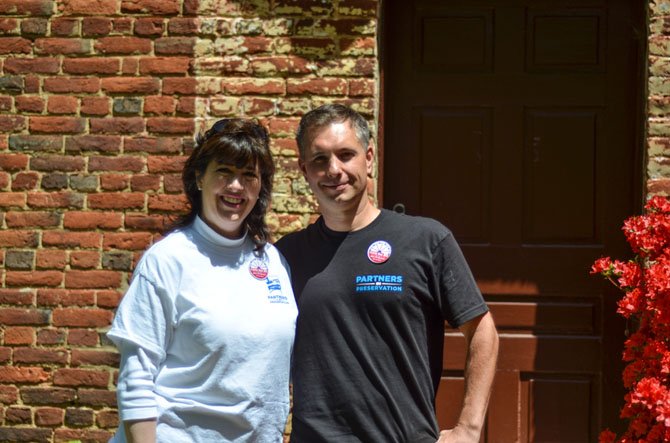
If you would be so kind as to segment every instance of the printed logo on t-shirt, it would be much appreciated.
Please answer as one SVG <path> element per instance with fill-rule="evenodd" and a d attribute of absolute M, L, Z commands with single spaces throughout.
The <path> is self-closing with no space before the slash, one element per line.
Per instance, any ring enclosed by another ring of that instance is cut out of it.
<path fill-rule="evenodd" d="M 397 275 L 373 274 L 371 275 L 359 275 L 355 277 L 356 292 L 403 292 L 403 275 Z"/>
<path fill-rule="evenodd" d="M 268 274 L 268 267 L 266 262 L 262 260 L 256 258 L 251 261 L 249 265 L 249 270 L 252 276 L 257 279 L 262 280 L 266 278 Z"/>
<path fill-rule="evenodd" d="M 386 262 L 390 258 L 392 251 L 391 245 L 388 242 L 381 240 L 372 243 L 369 247 L 367 251 L 367 255 L 369 260 L 373 263 L 380 264 Z"/>
<path fill-rule="evenodd" d="M 269 291 L 268 296 L 268 301 L 273 304 L 288 304 L 288 298 L 282 294 L 282 289 L 281 284 L 279 278 L 273 277 L 272 276 L 265 279 Z"/>

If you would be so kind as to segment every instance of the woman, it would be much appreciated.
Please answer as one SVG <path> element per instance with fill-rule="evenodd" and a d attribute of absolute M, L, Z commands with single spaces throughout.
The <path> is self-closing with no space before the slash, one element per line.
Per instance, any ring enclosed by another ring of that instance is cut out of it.
<path fill-rule="evenodd" d="M 255 122 L 242 119 L 226 119 L 218 122 L 196 141 L 196 146 L 183 168 L 183 183 L 191 209 L 167 236 L 147 250 L 136 267 L 131 284 L 120 305 L 108 336 L 120 349 L 121 359 L 117 396 L 122 424 L 112 442 L 281 442 L 289 407 L 289 369 L 297 311 L 285 263 L 275 248 L 268 244 L 268 231 L 264 217 L 270 201 L 274 168 L 267 131 Z"/>

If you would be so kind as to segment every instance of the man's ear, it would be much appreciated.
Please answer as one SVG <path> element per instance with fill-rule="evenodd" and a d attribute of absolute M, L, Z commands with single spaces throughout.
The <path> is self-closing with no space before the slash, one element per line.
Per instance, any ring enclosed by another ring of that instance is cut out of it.
<path fill-rule="evenodd" d="M 372 175 L 374 160 L 374 147 L 372 139 L 370 139 L 365 153 L 366 159 L 366 161 L 367 175 L 371 177 Z"/>
<path fill-rule="evenodd" d="M 302 173 L 304 178 L 307 179 L 305 163 L 304 162 L 300 157 L 298 160 L 298 166 Z"/>

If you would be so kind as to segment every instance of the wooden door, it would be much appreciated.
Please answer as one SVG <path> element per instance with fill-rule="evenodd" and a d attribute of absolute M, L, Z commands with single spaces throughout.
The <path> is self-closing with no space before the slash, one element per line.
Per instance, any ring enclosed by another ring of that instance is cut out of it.
<path fill-rule="evenodd" d="M 616 293 L 588 273 L 591 263 L 601 255 L 624 255 L 628 252 L 620 228 L 623 219 L 639 209 L 641 172 L 640 149 L 643 51 L 645 2 L 628 0 L 574 1 L 520 0 L 384 1 L 382 26 L 383 96 L 382 194 L 384 207 L 437 218 L 453 230 L 493 311 L 501 336 L 500 357 L 484 442 L 595 442 L 603 426 L 617 426 L 619 408 L 622 402 L 620 349 L 625 327 L 615 313 Z M 438 396 L 438 418 L 444 427 L 453 424 L 462 394 L 463 339 L 448 329 L 445 342 L 445 372 Z"/>

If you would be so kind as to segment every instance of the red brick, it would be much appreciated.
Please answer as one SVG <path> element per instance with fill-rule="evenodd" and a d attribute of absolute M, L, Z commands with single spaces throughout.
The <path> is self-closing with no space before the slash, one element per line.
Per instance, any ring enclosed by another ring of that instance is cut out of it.
<path fill-rule="evenodd" d="M 91 308 L 87 309 L 69 308 L 57 308 L 53 310 L 53 322 L 54 326 L 71 327 L 82 327 L 86 328 L 105 327 L 110 325 L 113 316 L 111 311 L 107 310 Z M 89 274 L 94 271 L 72 271 L 80 274 L 84 273 Z M 107 271 L 96 271 L 99 272 L 109 272 Z"/>
<path fill-rule="evenodd" d="M 61 408 L 49 407 L 43 407 L 41 408 L 37 408 L 35 412 L 35 424 L 38 426 L 57 427 L 63 424 L 63 416 L 64 412 Z"/>
<path fill-rule="evenodd" d="M 99 266 L 100 262 L 100 253 L 97 251 L 72 251 L 70 254 L 70 264 L 72 269 L 93 269 Z"/>
<path fill-rule="evenodd" d="M 254 116 L 267 116 L 275 114 L 275 102 L 269 99 L 255 98 L 245 98 L 243 106 L 246 114 Z"/>
<path fill-rule="evenodd" d="M 4 69 L 5 73 L 22 74 L 34 73 L 45 74 L 57 74 L 60 68 L 60 63 L 58 59 L 54 58 L 41 57 L 39 58 L 7 58 L 4 62 Z"/>
<path fill-rule="evenodd" d="M 36 252 L 36 268 L 41 269 L 64 269 L 67 263 L 67 255 L 65 251 L 54 249 L 38 249 Z"/>
<path fill-rule="evenodd" d="M 145 94 L 154 93 L 159 90 L 159 79 L 152 77 L 115 77 L 111 78 L 105 78 L 102 82 L 102 87 L 105 92 L 112 93 L 140 93 Z"/>
<path fill-rule="evenodd" d="M 0 247 L 4 247 L 29 248 L 38 246 L 38 234 L 33 231 L 24 231 L 14 230 L 10 231 L 4 230 L 6 231 L 0 231 Z"/>
<path fill-rule="evenodd" d="M 63 60 L 62 68 L 64 73 L 79 75 L 102 74 L 115 74 L 119 72 L 121 64 L 120 59 L 116 58 L 90 57 L 92 58 L 68 58 Z"/>
<path fill-rule="evenodd" d="M 26 128 L 26 118 L 22 116 L 10 115 L 0 115 L 0 133 L 18 132 Z"/>
<path fill-rule="evenodd" d="M 63 364 L 67 363 L 68 357 L 68 352 L 64 350 L 44 349 L 20 347 L 22 348 L 15 348 L 13 354 L 13 361 L 16 363 L 41 364 Z"/>
<path fill-rule="evenodd" d="M 65 272 L 65 287 L 68 288 L 80 289 L 109 288 L 115 288 L 119 286 L 121 282 L 121 272 L 102 270 L 85 270 L 72 270 Z M 88 324 L 79 324 L 76 326 L 88 326 Z"/>
<path fill-rule="evenodd" d="M 192 134 L 195 129 L 195 124 L 193 118 L 165 117 L 149 117 L 147 120 L 147 129 L 149 132 L 163 134 Z"/>
<path fill-rule="evenodd" d="M 146 13 L 160 15 L 177 15 L 180 11 L 180 2 L 177 0 L 122 0 L 121 7 L 122 13 L 128 13 L 132 14 L 141 13 Z"/>
<path fill-rule="evenodd" d="M 170 35 L 197 35 L 199 28 L 198 23 L 196 19 L 187 17 L 176 17 L 170 19 L 168 23 L 168 31 Z"/>
<path fill-rule="evenodd" d="M 3 208 L 12 207 L 23 207 L 26 202 L 26 194 L 21 192 L 15 192 L 11 193 L 5 192 L 0 194 L 0 208 L 5 207 Z"/>
<path fill-rule="evenodd" d="M 124 156 L 109 158 L 111 157 L 98 157 L 94 156 L 89 158 L 89 163 L 88 168 L 89 172 L 100 171 L 122 171 L 139 172 L 143 170 L 145 161 L 142 157 Z"/>
<path fill-rule="evenodd" d="M 111 37 L 103 37 L 97 40 L 95 47 L 96 50 L 103 54 L 147 54 L 151 52 L 152 46 L 150 39 L 133 37 L 117 36 Z"/>
<path fill-rule="evenodd" d="M 155 57 L 151 58 L 141 58 L 139 68 L 141 74 L 155 75 L 158 74 L 186 74 L 190 68 L 191 58 L 185 57 Z"/>
<path fill-rule="evenodd" d="M 188 199 L 183 195 L 169 195 L 162 194 L 158 195 L 150 195 L 149 198 L 148 205 L 150 210 L 165 211 L 180 212 L 185 211 L 188 207 Z"/>
<path fill-rule="evenodd" d="M 29 156 L 24 154 L 0 154 L 0 169 L 7 171 L 15 171 L 25 169 L 28 165 Z"/>
<path fill-rule="evenodd" d="M 137 229 L 155 231 L 161 231 L 166 225 L 165 216 L 161 215 L 130 214 L 126 214 L 125 221 L 125 227 L 128 229 Z"/>
<path fill-rule="evenodd" d="M 70 407 L 66 409 L 65 418 L 65 422 L 66 426 L 71 427 L 91 427 L 94 423 L 94 413 L 91 409 L 73 408 Z"/>
<path fill-rule="evenodd" d="M 38 171 L 57 171 L 72 172 L 83 171 L 85 168 L 85 159 L 81 157 L 75 156 L 51 155 L 45 155 L 31 158 L 30 165 L 31 169 Z"/>
<path fill-rule="evenodd" d="M 18 289 L 8 289 L 0 288 L 0 304 L 23 305 L 32 305 L 34 302 L 34 293 L 32 290 Z"/>
<path fill-rule="evenodd" d="M 163 86 L 162 90 L 163 94 L 167 95 L 180 94 L 188 95 L 192 95 L 196 93 L 197 81 L 194 77 L 183 77 L 181 78 L 165 78 L 163 81 Z"/>
<path fill-rule="evenodd" d="M 8 386 L 0 385 L 0 403 L 5 404 L 14 404 L 18 400 L 18 396 L 19 390 L 14 386 Z"/>
<path fill-rule="evenodd" d="M 0 97 L 0 112 L 7 112 L 11 110 L 13 103 L 13 98 L 8 96 L 4 96 L 6 97 Z"/>
<path fill-rule="evenodd" d="M 78 26 L 78 20 L 73 18 L 58 17 L 51 19 L 51 31 L 52 35 L 61 36 L 71 36 L 75 34 L 77 30 Z"/>
<path fill-rule="evenodd" d="M 32 418 L 32 414 L 30 408 L 16 407 L 9 407 L 5 412 L 5 420 L 7 424 L 12 424 L 16 425 L 25 424 L 31 424 Z"/>
<path fill-rule="evenodd" d="M 90 129 L 91 133 L 100 134 L 134 134 L 144 132 L 145 128 L 144 123 L 144 119 L 140 117 L 116 117 L 112 118 L 95 118 L 90 119 Z"/>
<path fill-rule="evenodd" d="M 327 75 L 365 76 L 373 76 L 375 73 L 377 62 L 376 58 L 372 57 L 361 57 L 354 59 L 352 67 L 352 59 L 329 59 L 316 62 L 318 70 Z"/>
<path fill-rule="evenodd" d="M 195 97 L 181 97 L 178 101 L 177 108 L 177 112 L 182 114 L 195 115 Z"/>
<path fill-rule="evenodd" d="M 30 212 L 32 211 L 23 212 L 10 211 L 6 213 L 6 223 L 9 228 L 43 227 L 51 227 L 58 226 L 60 223 L 61 215 L 57 213 L 42 211 Z"/>
<path fill-rule="evenodd" d="M 164 30 L 164 19 L 159 17 L 153 17 L 149 18 L 142 18 L 138 19 L 135 23 L 134 30 L 135 34 L 142 36 L 159 36 L 163 34 Z"/>
<path fill-rule="evenodd" d="M 32 190 L 36 189 L 38 184 L 39 178 L 39 174 L 34 172 L 21 172 L 16 174 L 16 175 L 12 181 L 12 185 L 11 187 L 12 191 L 21 191 Z"/>
<path fill-rule="evenodd" d="M 103 116 L 109 114 L 110 110 L 110 104 L 111 100 L 106 97 L 83 97 L 81 100 L 81 106 L 80 110 L 83 115 L 90 115 Z"/>
<path fill-rule="evenodd" d="M 52 192 L 50 193 L 31 193 L 27 194 L 27 202 L 30 207 L 39 208 L 82 208 L 84 199 L 82 195 L 80 194 L 69 192 Z"/>
<path fill-rule="evenodd" d="M 11 179 L 11 175 L 7 172 L 0 171 L 0 190 L 5 190 L 9 186 Z"/>
<path fill-rule="evenodd" d="M 100 87 L 100 79 L 91 77 L 56 77 L 52 78 L 44 78 L 44 89 L 46 92 L 65 93 L 95 93 L 99 91 Z"/>
<path fill-rule="evenodd" d="M 0 33 L 5 34 L 13 34 L 19 32 L 19 20 L 12 18 L 4 17 L 0 17 Z M 192 21 L 194 19 L 189 19 Z"/>
<path fill-rule="evenodd" d="M 52 37 L 50 38 L 39 38 L 35 40 L 34 47 L 37 54 L 58 55 L 79 55 L 91 53 L 91 44 L 90 40 L 71 38 L 58 38 Z"/>
<path fill-rule="evenodd" d="M 30 54 L 32 51 L 32 45 L 30 40 L 20 37 L 0 37 L 0 54 L 14 54 L 21 53 Z"/>
<path fill-rule="evenodd" d="M 55 289 L 40 289 L 37 293 L 37 304 L 40 306 L 55 306 L 60 305 L 64 307 L 71 306 L 92 306 L 95 301 L 95 292 L 88 290 L 77 290 Z M 77 251 L 81 253 L 85 251 Z"/>
<path fill-rule="evenodd" d="M 119 415 L 117 411 L 105 410 L 96 413 L 96 423 L 98 427 L 105 428 L 115 428 L 119 426 Z"/>
<path fill-rule="evenodd" d="M 108 249 L 137 250 L 144 250 L 151 244 L 152 236 L 150 233 L 138 232 L 125 232 L 123 233 L 107 233 L 104 235 L 103 248 Z"/>
<path fill-rule="evenodd" d="M 69 403 L 75 400 L 76 392 L 74 389 L 62 388 L 55 388 L 51 387 L 47 388 L 39 387 L 22 387 L 20 390 L 20 395 L 24 403 L 24 404 L 35 405 L 53 404 L 53 405 Z"/>
<path fill-rule="evenodd" d="M 372 79 L 350 79 L 349 82 L 349 96 L 373 96 L 375 88 L 375 81 Z"/>
<path fill-rule="evenodd" d="M 41 329 L 37 334 L 37 345 L 61 345 L 65 343 L 65 331 L 58 329 L 47 328 L 45 329 Z"/>
<path fill-rule="evenodd" d="M 82 21 L 82 34 L 85 36 L 97 36 L 106 35 L 110 33 L 112 29 L 112 20 L 108 18 L 104 17 L 85 17 Z"/>
<path fill-rule="evenodd" d="M 54 0 L 3 0 L 0 3 L 0 14 L 32 15 L 45 16 L 49 16 L 53 14 Z"/>
<path fill-rule="evenodd" d="M 156 40 L 154 44 L 154 51 L 156 55 L 186 55 L 193 56 L 195 52 L 195 47 L 196 39 L 192 37 L 163 37 Z"/>
<path fill-rule="evenodd" d="M 144 207 L 144 193 L 103 193 L 101 194 L 93 194 L 88 197 L 89 208 L 94 209 L 125 209 L 138 208 L 140 209 Z"/>
<path fill-rule="evenodd" d="M 12 355 L 12 348 L 8 347 L 0 347 L 0 363 L 4 363 L 7 364 L 10 362 Z"/>
<path fill-rule="evenodd" d="M 49 381 L 49 373 L 42 368 L 36 367 L 19 367 L 5 366 L 0 368 L 0 383 L 39 383 Z"/>
<path fill-rule="evenodd" d="M 107 291 L 98 291 L 96 297 L 96 303 L 98 307 L 114 309 L 118 306 L 121 298 L 121 294 L 116 291 L 111 290 Z"/>
<path fill-rule="evenodd" d="M 79 404 L 96 407 L 116 407 L 116 395 L 113 391 L 98 389 L 80 389 L 78 392 L 78 400 Z"/>
<path fill-rule="evenodd" d="M 139 64 L 139 60 L 135 57 L 125 57 L 122 62 L 122 75 L 136 75 L 138 72 Z"/>
<path fill-rule="evenodd" d="M 15 104 L 17 111 L 23 112 L 40 113 L 44 110 L 45 106 L 45 101 L 43 98 L 34 96 L 20 96 L 15 98 Z"/>
<path fill-rule="evenodd" d="M 105 16 L 115 15 L 118 11 L 117 6 L 117 0 L 98 0 L 94 1 L 88 0 L 62 0 L 62 13 L 65 15 L 82 15 Z"/>
<path fill-rule="evenodd" d="M 70 329 L 68 332 L 68 344 L 72 346 L 89 346 L 91 347 L 99 345 L 99 335 L 96 331 L 92 330 L 80 329 Z"/>
<path fill-rule="evenodd" d="M 27 75 L 24 79 L 24 93 L 31 94 L 36 94 L 41 92 L 40 86 L 41 78 L 36 75 Z"/>
<path fill-rule="evenodd" d="M 135 138 L 125 138 L 124 145 L 124 150 L 126 153 L 133 152 L 138 152 L 154 154 L 161 154 L 177 153 L 181 152 L 184 142 L 182 138 L 170 137 L 139 137 Z"/>
<path fill-rule="evenodd" d="M 63 147 L 63 137 L 60 135 L 20 135 L 19 134 L 10 136 L 9 141 L 9 148 L 13 150 L 26 152 L 31 151 L 56 151 L 60 152 Z"/>
<path fill-rule="evenodd" d="M 85 135 L 83 136 L 79 136 L 67 137 L 65 145 L 65 150 L 68 152 L 76 153 L 92 151 L 95 152 L 112 153 L 116 153 L 120 152 L 122 139 L 118 136 L 96 135 Z"/>
<path fill-rule="evenodd" d="M 118 352 L 113 352 L 94 350 L 83 350 L 73 349 L 72 352 L 71 363 L 73 367 L 82 366 L 103 366 L 118 367 L 120 361 Z"/>
<path fill-rule="evenodd" d="M 64 248 L 97 248 L 101 246 L 102 234 L 95 232 L 74 232 L 52 231 L 44 231 L 42 235 L 42 246 L 54 246 Z"/>
<path fill-rule="evenodd" d="M 86 125 L 85 119 L 81 118 L 73 117 L 38 116 L 32 116 L 30 119 L 30 128 L 31 132 L 56 133 L 81 133 L 85 131 Z"/>
<path fill-rule="evenodd" d="M 170 96 L 149 96 L 144 99 L 144 113 L 163 114 L 173 114 L 176 108 L 176 103 L 174 98 Z"/>
<path fill-rule="evenodd" d="M 79 441 L 86 442 L 98 442 L 103 443 L 108 441 L 113 437 L 114 433 L 109 431 L 94 429 L 76 429 L 61 428 L 54 430 L 54 442 L 61 442 Z"/>
<path fill-rule="evenodd" d="M 258 56 L 251 59 L 250 67 L 254 73 L 264 75 L 287 74 L 308 74 L 314 70 L 309 61 L 304 58 L 297 56 Z"/>
<path fill-rule="evenodd" d="M 138 175 L 133 175 L 131 178 L 131 190 L 137 192 L 156 191 L 160 189 L 161 181 L 161 177 L 153 174 L 142 174 Z"/>
<path fill-rule="evenodd" d="M 66 96 L 60 95 L 52 95 L 47 103 L 47 111 L 51 114 L 74 114 L 77 112 L 77 108 L 79 104 L 79 100 L 75 97 Z"/>
<path fill-rule="evenodd" d="M 179 172 L 183 169 L 186 159 L 184 156 L 151 156 L 148 158 L 147 165 L 148 171 L 155 174 L 160 173 Z"/>
<path fill-rule="evenodd" d="M 346 80 L 337 78 L 330 78 L 326 79 L 323 78 L 319 79 L 287 79 L 287 93 L 292 94 L 305 94 L 328 95 L 344 95 L 347 91 L 347 84 Z"/>
<path fill-rule="evenodd" d="M 63 272 L 53 270 L 41 271 L 11 271 L 7 270 L 5 277 L 5 282 L 7 286 L 22 287 L 51 286 L 59 286 L 63 280 Z"/>
<path fill-rule="evenodd" d="M 35 328 L 29 327 L 18 326 L 16 327 L 6 327 L 4 334 L 4 345 L 32 345 L 35 340 Z"/>
<path fill-rule="evenodd" d="M 100 174 L 100 186 L 103 191 L 121 191 L 128 188 L 130 181 L 131 176 L 126 174 Z"/>
<path fill-rule="evenodd" d="M 115 212 L 68 211 L 64 214 L 63 223 L 64 228 L 69 229 L 117 229 L 122 227 L 122 214 Z"/>

